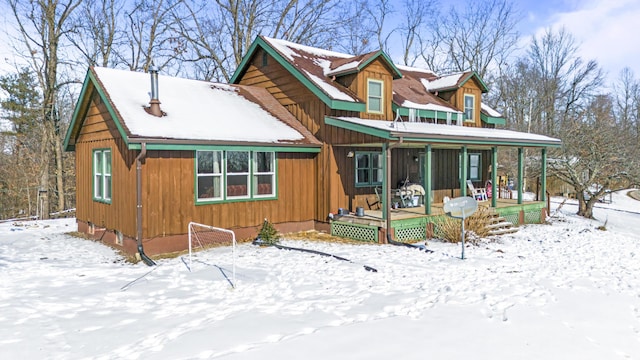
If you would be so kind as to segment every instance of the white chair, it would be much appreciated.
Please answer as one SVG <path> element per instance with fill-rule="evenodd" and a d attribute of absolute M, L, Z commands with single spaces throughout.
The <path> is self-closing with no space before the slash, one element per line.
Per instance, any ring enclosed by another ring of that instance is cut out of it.
<path fill-rule="evenodd" d="M 488 201 L 487 193 L 485 188 L 475 188 L 471 180 L 467 180 L 466 182 L 471 196 L 479 202 Z"/>

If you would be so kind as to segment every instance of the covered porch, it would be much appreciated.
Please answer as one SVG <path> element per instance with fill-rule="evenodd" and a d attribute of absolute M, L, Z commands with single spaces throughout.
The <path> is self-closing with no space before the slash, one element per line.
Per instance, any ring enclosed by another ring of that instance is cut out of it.
<path fill-rule="evenodd" d="M 445 215 L 441 208 L 446 198 L 472 196 L 469 181 L 473 187 L 482 187 L 489 182 L 497 185 L 486 189 L 488 199 L 480 204 L 489 207 L 502 216 L 506 215 L 513 224 L 538 223 L 543 217 L 546 206 L 546 168 L 547 148 L 561 146 L 560 140 L 540 135 L 498 129 L 396 121 L 392 122 L 351 118 L 325 117 L 328 124 L 379 138 L 380 143 L 354 144 L 339 145 L 353 157 L 355 152 L 356 159 L 353 171 L 356 175 L 356 193 L 352 194 L 353 204 L 351 211 L 359 208 L 358 216 L 349 212 L 334 218 L 332 222 L 332 233 L 343 236 L 341 227 L 369 227 L 367 232 L 377 232 L 375 239 L 383 243 L 395 236 L 396 240 L 403 240 L 398 229 L 413 228 L 414 236 L 419 233 L 425 238 L 430 234 L 429 227 Z M 517 164 L 516 185 L 508 199 L 501 195 L 498 168 L 498 148 L 517 148 Z M 531 149 L 540 163 L 540 188 L 535 202 L 525 201 L 523 188 L 524 178 L 525 149 Z M 418 202 L 410 201 L 397 207 L 403 181 L 409 181 L 423 189 Z M 360 163 L 357 150 L 364 147 L 375 150 L 380 156 L 363 157 L 369 167 L 369 174 Z M 359 177 L 368 179 L 372 185 L 358 187 Z"/>
<path fill-rule="evenodd" d="M 362 216 L 352 212 L 346 212 L 341 215 L 336 215 L 331 224 L 331 235 L 346 237 L 367 242 L 384 242 L 387 229 L 391 229 L 395 241 L 408 242 L 432 238 L 440 221 L 446 216 L 443 210 L 443 203 L 432 203 L 432 214 L 426 215 L 424 206 L 390 209 L 389 214 L 383 216 L 383 210 L 365 210 Z M 514 225 L 542 223 L 548 210 L 548 202 L 542 201 L 525 201 L 519 205 L 517 199 L 496 199 L 496 207 L 484 201 L 478 204 L 482 207 L 491 207 L 495 213 Z M 387 226 L 387 218 L 390 218 L 390 226 Z"/>

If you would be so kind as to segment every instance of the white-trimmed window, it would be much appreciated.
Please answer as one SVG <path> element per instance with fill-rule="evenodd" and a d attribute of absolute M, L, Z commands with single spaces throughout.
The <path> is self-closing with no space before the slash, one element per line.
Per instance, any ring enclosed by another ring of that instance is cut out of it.
<path fill-rule="evenodd" d="M 93 151 L 93 196 L 94 200 L 109 203 L 111 202 L 112 165 L 111 162 L 111 149 L 99 149 Z"/>
<path fill-rule="evenodd" d="M 271 197 L 275 195 L 275 152 L 255 152 L 254 158 L 253 187 L 253 191 L 254 197 Z"/>
<path fill-rule="evenodd" d="M 475 101 L 475 96 L 471 94 L 464 94 L 464 121 L 475 121 L 474 117 Z"/>
<path fill-rule="evenodd" d="M 250 176 L 249 163 L 249 151 L 226 151 L 226 195 L 227 199 L 232 198 L 245 198 L 249 197 L 249 180 Z"/>
<path fill-rule="evenodd" d="M 196 154 L 196 201 L 200 203 L 229 200 L 238 200 L 262 198 L 274 198 L 276 194 L 276 153 L 267 151 L 225 151 L 221 150 L 209 151 L 198 150 Z"/>
<path fill-rule="evenodd" d="M 357 152 L 355 158 L 356 177 L 355 181 L 357 186 L 369 186 L 382 184 L 383 175 L 382 160 L 382 153 L 361 152 Z"/>
<path fill-rule="evenodd" d="M 468 155 L 469 159 L 469 171 L 468 176 L 470 180 L 475 181 L 480 181 L 482 176 L 481 171 L 481 154 L 479 153 L 471 153 Z"/>
<path fill-rule="evenodd" d="M 369 79 L 367 81 L 367 112 L 374 113 L 383 113 L 383 81 L 379 80 Z"/>
<path fill-rule="evenodd" d="M 221 200 L 222 198 L 223 175 L 222 170 L 222 151 L 197 151 L 196 156 L 197 195 L 197 200 Z"/>

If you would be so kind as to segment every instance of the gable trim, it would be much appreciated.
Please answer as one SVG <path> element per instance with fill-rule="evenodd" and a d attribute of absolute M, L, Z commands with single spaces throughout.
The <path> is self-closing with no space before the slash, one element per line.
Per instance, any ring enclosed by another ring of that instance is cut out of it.
<path fill-rule="evenodd" d="M 287 60 L 267 42 L 262 37 L 258 36 L 254 41 L 243 58 L 230 80 L 230 84 L 238 84 L 241 76 L 246 70 L 258 47 L 262 48 L 290 73 L 325 104 L 333 110 L 340 110 L 362 112 L 366 111 L 366 104 L 362 102 L 338 100 L 332 98 L 313 82 L 302 72 L 295 67 Z"/>
<path fill-rule="evenodd" d="M 122 126 L 116 111 L 113 108 L 100 83 L 96 78 L 91 68 L 88 69 L 79 98 L 79 100 L 76 105 L 72 119 L 65 136 L 63 147 L 66 151 L 75 151 L 75 141 L 78 137 L 84 121 L 85 117 L 90 105 L 91 97 L 92 92 L 88 90 L 91 88 L 96 91 L 104 103 L 111 118 L 115 124 L 123 140 L 128 147 L 129 144 L 128 137 L 126 132 Z M 75 135 L 74 144 L 70 145 L 71 137 Z"/>
<path fill-rule="evenodd" d="M 403 75 L 393 62 L 389 56 L 382 50 L 378 50 L 378 51 L 360 64 L 356 67 L 351 69 L 346 70 L 337 72 L 330 72 L 326 75 L 343 76 L 360 72 L 365 68 L 371 63 L 380 57 L 385 61 L 392 71 L 392 75 L 393 79 L 400 79 Z"/>

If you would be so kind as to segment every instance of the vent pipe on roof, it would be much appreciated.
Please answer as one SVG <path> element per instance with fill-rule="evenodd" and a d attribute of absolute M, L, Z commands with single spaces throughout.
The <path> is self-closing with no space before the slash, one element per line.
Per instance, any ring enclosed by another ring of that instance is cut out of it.
<path fill-rule="evenodd" d="M 150 76 L 151 80 L 151 97 L 147 111 L 152 115 L 160 117 L 164 115 L 160 108 L 160 104 L 158 92 L 158 71 L 154 64 L 152 63 L 149 69 Z"/>

